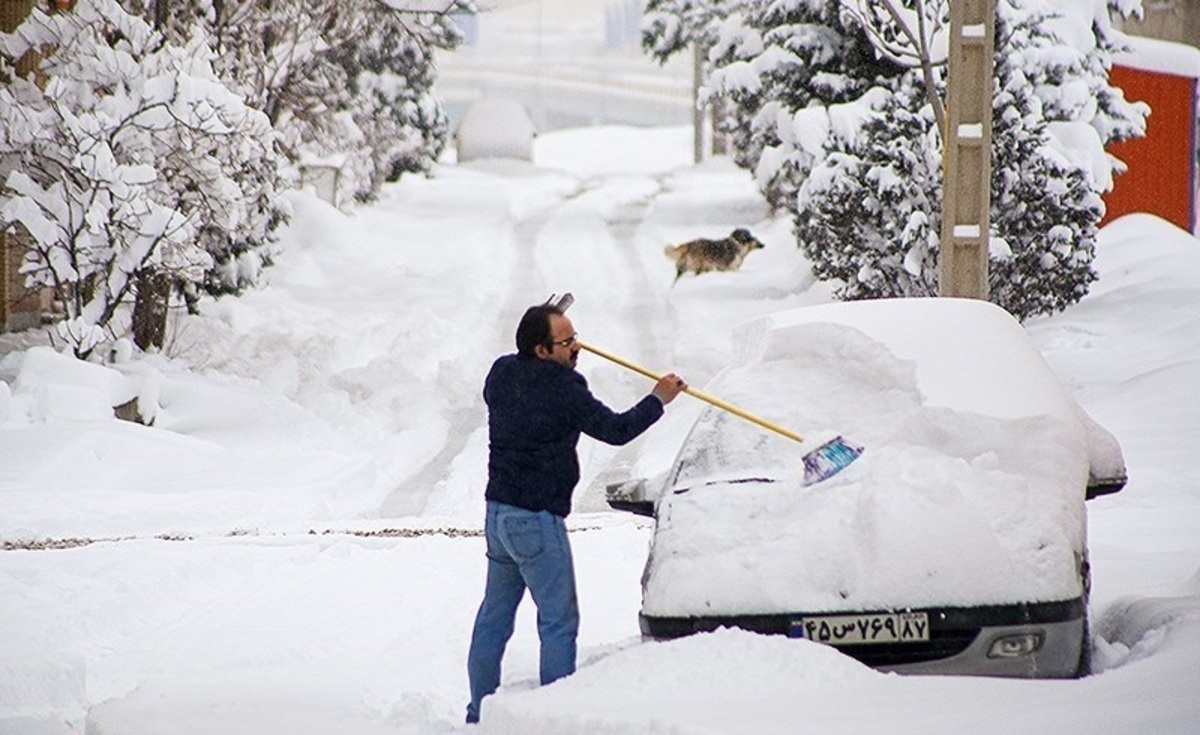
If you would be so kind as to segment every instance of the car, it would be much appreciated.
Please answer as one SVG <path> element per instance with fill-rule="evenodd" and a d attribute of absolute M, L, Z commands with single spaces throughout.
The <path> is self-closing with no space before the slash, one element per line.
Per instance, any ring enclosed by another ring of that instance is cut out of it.
<path fill-rule="evenodd" d="M 704 391 L 805 436 L 801 445 L 712 406 L 699 413 L 670 468 L 657 477 L 612 484 L 606 494 L 610 507 L 655 517 L 644 576 L 640 626 L 645 638 L 668 639 L 728 627 L 818 641 L 883 671 L 1065 679 L 1087 673 L 1089 660 L 1086 500 L 1122 489 L 1127 473 L 1119 442 L 1074 401 L 1013 316 L 986 301 L 948 298 L 909 298 L 825 304 L 775 313 L 741 325 L 734 333 L 735 358 Z M 866 447 L 860 458 L 829 479 L 805 486 L 802 456 L 837 434 Z"/>

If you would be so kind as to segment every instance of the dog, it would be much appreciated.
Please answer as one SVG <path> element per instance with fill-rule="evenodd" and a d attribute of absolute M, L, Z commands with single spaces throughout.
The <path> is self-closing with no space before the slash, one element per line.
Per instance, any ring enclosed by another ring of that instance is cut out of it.
<path fill-rule="evenodd" d="M 758 240 L 746 228 L 737 228 L 725 239 L 715 240 L 701 238 L 677 245 L 668 245 L 663 252 L 676 264 L 677 272 L 674 283 L 685 273 L 700 274 L 713 271 L 730 271 L 738 269 L 751 251 L 763 248 L 763 243 Z"/>

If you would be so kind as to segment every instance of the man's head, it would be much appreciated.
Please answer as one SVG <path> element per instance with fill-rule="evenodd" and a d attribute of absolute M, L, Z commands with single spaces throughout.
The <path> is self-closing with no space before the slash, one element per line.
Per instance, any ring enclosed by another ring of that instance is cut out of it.
<path fill-rule="evenodd" d="M 575 367 L 580 349 L 572 323 L 559 308 L 548 305 L 537 305 L 529 308 L 522 317 L 516 332 L 516 344 L 519 354 L 550 360 L 571 369 Z"/>

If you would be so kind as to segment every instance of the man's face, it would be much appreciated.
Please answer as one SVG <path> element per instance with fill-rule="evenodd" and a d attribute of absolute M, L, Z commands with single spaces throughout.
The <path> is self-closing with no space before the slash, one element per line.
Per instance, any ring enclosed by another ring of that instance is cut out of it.
<path fill-rule="evenodd" d="M 561 315 L 554 314 L 550 315 L 550 338 L 552 342 L 547 351 L 543 353 L 539 351 L 543 358 L 551 360 L 565 367 L 574 368 L 577 362 L 580 347 L 576 339 L 576 332 L 569 318 Z"/>

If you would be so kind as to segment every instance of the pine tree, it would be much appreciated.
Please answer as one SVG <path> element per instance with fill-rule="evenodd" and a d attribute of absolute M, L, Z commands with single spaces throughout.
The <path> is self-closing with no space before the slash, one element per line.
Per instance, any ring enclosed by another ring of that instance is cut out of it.
<path fill-rule="evenodd" d="M 783 0 L 749 4 L 743 13 L 730 17 L 723 25 L 711 54 L 716 67 L 711 80 L 711 93 L 729 100 L 734 111 L 727 131 L 732 137 L 735 163 L 752 171 L 771 205 L 793 210 L 796 193 L 814 162 L 814 152 L 805 129 L 795 127 L 793 115 L 812 106 L 828 106 L 859 99 L 871 86 L 893 87 L 903 69 L 878 55 L 866 36 L 846 24 L 839 0 Z"/>
<path fill-rule="evenodd" d="M 919 67 L 906 69 L 869 57 L 870 36 L 829 3 L 785 0 L 762 4 L 743 21 L 731 18 L 721 31 L 730 41 L 713 84 L 737 102 L 746 120 L 740 163 L 753 167 L 766 196 L 794 213 L 797 239 L 819 277 L 835 280 L 835 293 L 844 299 L 935 294 L 941 199 L 940 140 L 925 88 L 927 78 Z M 1020 318 L 1060 310 L 1082 298 L 1093 279 L 1094 242 L 1103 207 L 1100 195 L 1110 181 L 1113 166 L 1102 150 L 1106 142 L 1143 131 L 1145 108 L 1125 102 L 1104 76 L 1117 35 L 1091 16 L 1055 16 L 1034 0 L 999 0 L 995 94 L 993 104 L 993 172 L 989 285 L 992 299 Z M 1087 141 L 1090 154 L 1081 158 L 1060 141 Z M 1075 42 L 1064 42 L 1069 30 Z"/>
<path fill-rule="evenodd" d="M 799 194 L 794 229 L 801 248 L 812 264 L 818 278 L 837 282 L 833 294 L 842 299 L 867 299 L 894 296 L 927 296 L 937 292 L 938 205 L 941 195 L 940 157 L 937 153 L 938 132 L 930 110 L 923 102 L 925 91 L 917 73 L 904 75 L 896 92 L 889 94 L 877 89 L 865 104 L 855 105 L 865 121 L 847 139 L 834 134 L 826 146 L 826 154 L 807 176 Z"/>
<path fill-rule="evenodd" d="M 456 29 L 445 16 L 429 16 L 420 23 L 421 33 L 412 33 L 404 15 L 380 3 L 367 2 L 361 5 L 361 26 L 340 47 L 330 50 L 330 61 L 344 73 L 348 87 L 348 98 L 343 102 L 363 136 L 360 183 L 353 195 L 361 201 L 373 199 L 384 181 L 397 181 L 402 174 L 428 171 L 443 149 L 449 134 L 448 117 L 431 92 L 435 80 L 432 47 L 451 48 L 461 40 Z"/>
<path fill-rule="evenodd" d="M 997 55 L 995 96 L 993 103 L 993 146 L 991 224 L 993 240 L 989 261 L 989 298 L 1020 318 L 1060 311 L 1081 299 L 1097 276 L 1093 267 L 1095 241 L 1103 211 L 1099 182 L 1093 181 L 1089 169 L 1064 157 L 1051 143 L 1051 129 L 1056 125 L 1069 124 L 1095 135 L 1086 122 L 1065 123 L 1053 117 L 1072 112 L 1050 109 L 1044 104 L 1046 87 L 1032 83 L 1028 74 L 1045 74 L 1046 65 L 1029 62 L 1045 55 L 1062 58 L 1060 39 L 1047 33 L 1044 13 L 1027 13 L 1015 4 L 1006 6 L 997 21 L 997 37 L 1004 52 Z M 1132 130 L 1136 118 L 1119 121 Z M 1062 83 L 1079 77 L 1062 74 Z"/>
<path fill-rule="evenodd" d="M 664 63 L 672 57 L 696 45 L 708 50 L 716 41 L 716 35 L 719 24 L 746 5 L 746 0 L 648 0 L 644 9 L 641 30 L 643 50 L 660 63 Z"/>

